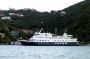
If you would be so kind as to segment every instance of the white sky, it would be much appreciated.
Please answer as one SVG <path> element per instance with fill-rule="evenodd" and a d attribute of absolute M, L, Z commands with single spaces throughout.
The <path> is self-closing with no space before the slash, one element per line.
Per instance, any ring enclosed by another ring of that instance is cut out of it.
<path fill-rule="evenodd" d="M 39 11 L 45 11 L 56 10 L 60 10 L 65 8 L 69 6 L 79 2 L 84 0 L 0 0 L 0 9 L 8 10 L 10 8 L 20 9 L 25 8 L 31 8 L 35 9 Z"/>

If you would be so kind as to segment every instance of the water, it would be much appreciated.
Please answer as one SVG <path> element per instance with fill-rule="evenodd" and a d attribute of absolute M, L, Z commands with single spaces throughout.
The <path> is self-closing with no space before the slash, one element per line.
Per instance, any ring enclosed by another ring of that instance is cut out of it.
<path fill-rule="evenodd" d="M 0 45 L 0 59 L 90 59 L 90 46 L 21 46 L 7 45 Z"/>

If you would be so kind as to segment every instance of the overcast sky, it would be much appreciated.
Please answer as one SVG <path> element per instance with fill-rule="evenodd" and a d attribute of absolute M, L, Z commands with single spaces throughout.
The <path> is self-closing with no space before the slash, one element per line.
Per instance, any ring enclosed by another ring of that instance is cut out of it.
<path fill-rule="evenodd" d="M 25 8 L 30 8 L 31 10 L 31 8 L 35 9 L 39 11 L 45 11 L 56 10 L 60 10 L 65 8 L 76 3 L 83 1 L 84 0 L 0 0 L 0 9 L 8 10 L 10 8 L 20 9 Z"/>

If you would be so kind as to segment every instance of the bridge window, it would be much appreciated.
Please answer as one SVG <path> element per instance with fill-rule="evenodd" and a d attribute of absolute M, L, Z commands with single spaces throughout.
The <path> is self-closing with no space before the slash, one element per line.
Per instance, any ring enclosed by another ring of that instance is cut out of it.
<path fill-rule="evenodd" d="M 43 39 L 42 41 L 44 41 Z"/>

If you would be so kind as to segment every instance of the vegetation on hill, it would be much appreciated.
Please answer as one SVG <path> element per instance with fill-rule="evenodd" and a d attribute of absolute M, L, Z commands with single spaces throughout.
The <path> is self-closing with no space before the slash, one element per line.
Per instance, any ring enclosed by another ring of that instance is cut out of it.
<path fill-rule="evenodd" d="M 85 0 L 87 1 L 84 1 L 69 7 L 69 8 L 64 9 L 67 13 L 66 17 L 63 19 L 68 19 L 68 21 L 69 19 L 68 24 L 70 24 L 69 29 L 70 32 L 74 34 L 74 36 L 78 37 L 80 39 L 78 40 L 90 41 L 90 6 L 89 8 L 90 4 L 90 1 L 89 0 Z"/>
<path fill-rule="evenodd" d="M 30 9 L 26 10 L 22 9 L 18 10 L 6 10 L 0 11 L 1 14 L 2 12 L 5 16 L 9 16 L 13 19 L 11 21 L 7 20 L 0 20 L 0 22 L 4 23 L 5 26 L 3 26 L 1 23 L 0 27 L 0 31 L 2 32 L 4 31 L 6 33 L 11 30 L 16 29 L 29 29 L 36 30 L 38 28 L 39 30 L 42 26 L 45 30 L 46 32 L 47 30 L 52 33 L 54 33 L 54 29 L 56 28 L 58 29 L 58 33 L 56 34 L 62 35 L 67 27 L 67 33 L 70 34 L 74 35 L 74 37 L 76 37 L 80 40 L 78 41 L 83 41 L 85 42 L 90 41 L 90 1 L 88 0 L 84 0 L 86 1 L 80 2 L 78 3 L 69 7 L 64 9 L 63 11 L 61 10 L 55 11 L 53 10 L 49 12 L 40 12 L 34 9 Z M 9 13 L 18 13 L 23 14 L 23 17 L 21 17 L 13 15 L 9 15 Z M 2 30 L 2 26 L 5 27 L 6 28 Z M 43 24 L 40 23 L 43 21 Z M 66 13 L 61 13 L 64 12 Z"/>

